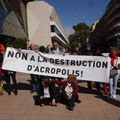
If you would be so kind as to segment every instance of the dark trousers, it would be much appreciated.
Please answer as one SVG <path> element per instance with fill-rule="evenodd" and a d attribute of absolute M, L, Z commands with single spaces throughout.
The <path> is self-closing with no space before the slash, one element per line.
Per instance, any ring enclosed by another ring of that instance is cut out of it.
<path fill-rule="evenodd" d="M 101 89 L 100 84 L 102 83 L 98 82 L 95 82 L 96 90 L 97 88 L 98 93 L 101 93 Z"/>
<path fill-rule="evenodd" d="M 40 96 L 36 96 L 35 101 L 35 105 L 42 105 L 42 104 L 46 105 L 50 105 L 52 102 L 52 98 L 46 98 L 40 99 Z"/>
<path fill-rule="evenodd" d="M 35 82 L 39 80 L 39 75 L 30 74 L 31 79 L 31 83 L 33 84 L 37 83 Z"/>
<path fill-rule="evenodd" d="M 6 76 L 8 88 L 8 94 L 9 92 L 10 94 L 13 89 L 16 95 L 17 93 L 17 85 L 16 76 L 16 72 L 11 72 L 13 73 L 7 73 Z M 11 79 L 13 83 L 13 88 L 12 90 Z"/>
<path fill-rule="evenodd" d="M 33 91 L 37 91 L 38 90 L 38 86 L 39 82 L 38 84 L 39 80 L 39 75 L 30 74 L 31 80 L 32 89 Z"/>
<path fill-rule="evenodd" d="M 40 99 L 40 104 L 49 105 L 52 103 L 52 98 L 42 98 L 44 99 Z"/>
<path fill-rule="evenodd" d="M 55 102 L 61 102 L 61 93 L 62 95 L 60 88 L 61 87 L 57 87 L 53 86 L 53 96 L 52 96 L 55 100 Z"/>
<path fill-rule="evenodd" d="M 89 90 L 92 90 L 92 82 L 91 81 L 87 81 L 87 85 Z"/>
<path fill-rule="evenodd" d="M 72 109 L 75 105 L 75 101 L 76 101 L 78 96 L 76 95 L 72 95 L 71 99 L 68 99 L 68 96 L 64 91 L 62 95 L 62 100 L 66 106 L 67 107 L 72 107 Z"/>

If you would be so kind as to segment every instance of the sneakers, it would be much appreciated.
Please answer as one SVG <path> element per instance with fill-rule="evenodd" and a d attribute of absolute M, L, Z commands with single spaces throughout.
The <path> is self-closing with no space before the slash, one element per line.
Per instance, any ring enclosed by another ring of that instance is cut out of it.
<path fill-rule="evenodd" d="M 117 98 L 115 93 L 114 95 L 113 93 L 113 95 L 108 96 L 108 98 L 115 99 Z"/>
<path fill-rule="evenodd" d="M 117 98 L 115 94 L 114 93 L 112 97 L 115 99 Z"/>
<path fill-rule="evenodd" d="M 57 106 L 58 105 L 55 101 L 55 99 L 53 99 L 51 105 L 53 106 Z"/>

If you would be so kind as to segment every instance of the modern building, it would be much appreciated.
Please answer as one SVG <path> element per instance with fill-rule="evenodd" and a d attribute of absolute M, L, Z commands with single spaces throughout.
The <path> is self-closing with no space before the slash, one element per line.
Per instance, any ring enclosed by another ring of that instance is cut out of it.
<path fill-rule="evenodd" d="M 42 45 L 47 46 L 48 44 L 52 44 L 53 41 L 57 41 L 59 44 L 64 45 L 68 44 L 68 36 L 65 31 L 63 27 L 55 10 L 52 6 L 47 3 L 43 1 L 36 1 L 32 2 L 29 2 L 27 5 L 27 12 L 28 28 L 28 37 L 30 41 L 30 43 L 37 43 L 38 45 Z"/>
<path fill-rule="evenodd" d="M 101 46 L 104 50 L 109 50 L 110 47 L 119 47 L 120 49 L 120 0 L 111 0 L 108 5 L 103 16 L 102 17 L 99 21 L 97 25 L 96 26 L 94 33 L 94 34 L 96 37 L 96 42 L 97 46 Z"/>
<path fill-rule="evenodd" d="M 96 22 L 95 20 L 91 26 L 92 31 L 94 31 L 98 22 L 100 21 L 98 19 Z"/>
<path fill-rule="evenodd" d="M 4 37 L 2 38 L 8 37 L 13 38 L 28 39 L 27 30 L 27 23 L 26 10 L 26 6 L 27 2 L 32 1 L 30 0 L 0 0 L 0 38 Z"/>

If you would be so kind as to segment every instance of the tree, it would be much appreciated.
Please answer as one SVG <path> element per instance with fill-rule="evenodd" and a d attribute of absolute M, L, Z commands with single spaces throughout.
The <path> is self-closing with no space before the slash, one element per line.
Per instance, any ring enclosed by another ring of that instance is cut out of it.
<path fill-rule="evenodd" d="M 13 38 L 8 37 L 7 39 L 6 37 L 6 44 L 5 42 L 6 46 L 11 46 L 11 43 L 15 48 L 19 48 L 26 49 L 27 47 L 27 42 L 28 40 L 27 39 Z"/>
<path fill-rule="evenodd" d="M 16 39 L 15 42 L 15 48 L 19 48 L 26 49 L 27 48 L 27 44 L 28 40 L 26 39 Z"/>
<path fill-rule="evenodd" d="M 77 41 L 77 36 L 76 38 L 75 34 L 71 34 L 68 39 L 69 39 L 69 44 L 70 48 L 77 46 L 78 42 Z"/>
<path fill-rule="evenodd" d="M 73 26 L 73 28 L 75 32 L 75 33 L 69 36 L 69 40 L 70 46 L 71 48 L 76 46 L 80 47 L 84 46 L 85 43 L 87 38 L 88 38 L 91 31 L 90 27 L 86 24 L 86 23 L 82 22 L 78 24 Z"/>

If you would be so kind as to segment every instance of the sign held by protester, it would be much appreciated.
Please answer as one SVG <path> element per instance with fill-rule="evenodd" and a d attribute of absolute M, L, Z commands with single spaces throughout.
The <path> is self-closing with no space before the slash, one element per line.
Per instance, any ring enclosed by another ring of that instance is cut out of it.
<path fill-rule="evenodd" d="M 9 48 L 9 46 L 6 51 L 2 68 L 6 70 L 8 70 L 26 73 L 40 75 L 55 77 L 63 78 L 67 78 L 68 73 L 69 74 L 73 74 L 76 75 L 78 80 L 90 81 L 107 82 L 108 82 L 109 78 L 110 65 L 110 61 L 108 57 L 90 56 L 86 56 L 68 55 L 64 55 L 44 54 L 40 52 L 36 51 L 26 50 L 18 50 L 13 48 Z"/>

